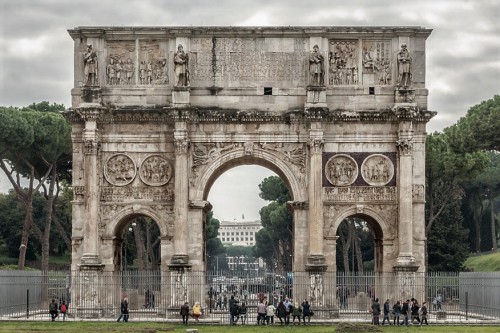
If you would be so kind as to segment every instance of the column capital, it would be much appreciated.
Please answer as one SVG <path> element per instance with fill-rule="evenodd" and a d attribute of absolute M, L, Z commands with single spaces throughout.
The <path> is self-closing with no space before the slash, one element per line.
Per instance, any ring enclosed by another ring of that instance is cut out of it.
<path fill-rule="evenodd" d="M 410 138 L 404 138 L 406 139 L 401 138 L 396 141 L 396 146 L 400 155 L 411 155 L 412 153 L 413 146 L 412 139 Z"/>

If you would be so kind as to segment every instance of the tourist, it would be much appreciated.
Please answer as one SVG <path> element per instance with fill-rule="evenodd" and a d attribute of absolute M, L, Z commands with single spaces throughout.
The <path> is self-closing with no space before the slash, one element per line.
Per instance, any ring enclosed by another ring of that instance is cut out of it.
<path fill-rule="evenodd" d="M 128 298 L 126 297 L 124 297 L 121 302 L 120 307 L 120 315 L 117 320 L 117 322 L 121 322 L 122 317 L 124 322 L 128 322 L 129 317 L 128 302 Z"/>
<path fill-rule="evenodd" d="M 264 325 L 265 325 L 266 312 L 266 307 L 263 301 L 264 300 L 260 300 L 257 306 L 257 325 L 261 324 Z"/>
<path fill-rule="evenodd" d="M 196 322 L 198 322 L 200 317 L 201 317 L 202 313 L 202 308 L 200 302 L 195 302 L 195 303 L 192 309 L 192 313 L 194 318 L 195 318 Z"/>
<path fill-rule="evenodd" d="M 399 320 L 401 312 L 401 301 L 398 300 L 394 305 L 393 308 L 394 319 L 393 324 L 396 325 L 400 325 L 400 321 Z"/>
<path fill-rule="evenodd" d="M 417 300 L 413 298 L 412 297 L 411 314 L 411 322 L 413 325 L 415 320 L 418 322 L 416 323 L 420 323 L 419 314 L 419 308 L 420 308 Z"/>
<path fill-rule="evenodd" d="M 184 325 L 188 325 L 189 311 L 189 306 L 188 302 L 185 302 L 184 305 L 181 306 L 180 310 L 180 314 L 182 317 L 182 321 Z"/>
<path fill-rule="evenodd" d="M 379 299 L 377 298 L 375 298 L 374 302 L 373 302 L 371 307 L 372 317 L 372 324 L 375 325 L 379 325 L 379 316 L 381 312 L 379 301 Z"/>
<path fill-rule="evenodd" d="M 280 321 L 281 326 L 282 325 L 286 323 L 286 321 L 287 311 L 283 301 L 280 301 L 276 309 L 276 313 L 277 317 Z"/>
<path fill-rule="evenodd" d="M 244 325 L 246 324 L 247 316 L 247 307 L 245 303 L 243 302 L 240 307 L 239 310 L 239 317 L 241 320 L 242 325 Z"/>
<path fill-rule="evenodd" d="M 383 313 L 384 315 L 383 319 L 382 324 L 383 326 L 385 322 L 387 319 L 388 324 L 391 325 L 389 316 L 390 312 L 390 308 L 389 299 L 387 299 L 383 306 Z"/>
<path fill-rule="evenodd" d="M 310 320 L 312 315 L 313 315 L 313 312 L 307 300 L 306 300 L 301 304 L 303 313 L 303 317 L 302 317 L 304 325 L 306 324 L 306 320 L 305 322 L 306 316 L 308 319 L 308 324 L 310 324 Z"/>
<path fill-rule="evenodd" d="M 51 317 L 51 321 L 55 321 L 56 320 L 54 319 L 58 317 L 58 306 L 55 299 L 52 299 L 51 303 L 49 305 L 49 313 Z"/>
<path fill-rule="evenodd" d="M 410 311 L 409 304 L 410 300 L 406 300 L 403 304 L 402 308 L 401 309 L 401 313 L 404 317 L 403 322 L 405 326 L 408 326 L 409 323 L 408 318 L 409 313 L 408 312 Z"/>
<path fill-rule="evenodd" d="M 424 302 L 423 301 L 422 306 L 420 309 L 420 325 L 422 325 L 425 320 L 425 324 L 428 325 L 427 318 L 427 312 L 428 314 L 426 302 Z"/>
<path fill-rule="evenodd" d="M 267 325 L 274 325 L 274 316 L 276 309 L 272 302 L 268 302 L 267 306 L 266 307 L 266 319 Z"/>
<path fill-rule="evenodd" d="M 286 296 L 284 303 L 284 304 L 286 311 L 285 324 L 289 325 L 290 324 L 290 320 L 291 310 L 293 309 L 293 305 L 292 300 L 287 297 Z"/>
<path fill-rule="evenodd" d="M 296 302 L 295 302 L 291 311 L 292 318 L 292 324 L 295 325 L 295 319 L 298 319 L 298 323 L 296 324 L 300 325 L 301 320 L 302 310 L 298 303 Z"/>
<path fill-rule="evenodd" d="M 239 311 L 238 300 L 235 299 L 233 294 L 231 297 L 228 303 L 229 307 L 230 319 L 230 325 L 236 325 L 239 315 Z"/>
<path fill-rule="evenodd" d="M 63 314 L 63 321 L 67 320 L 66 319 L 67 311 L 68 310 L 68 306 L 64 300 L 63 300 L 60 306 L 59 307 L 60 312 Z"/>

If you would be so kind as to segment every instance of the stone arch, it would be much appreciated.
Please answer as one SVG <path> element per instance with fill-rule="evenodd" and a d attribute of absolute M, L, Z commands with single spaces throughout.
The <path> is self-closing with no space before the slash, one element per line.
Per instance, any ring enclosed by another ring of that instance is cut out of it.
<path fill-rule="evenodd" d="M 131 206 L 126 208 L 119 211 L 113 216 L 110 217 L 110 222 L 107 224 L 103 234 L 103 238 L 114 238 L 122 232 L 124 228 L 128 221 L 137 217 L 141 216 L 145 216 L 150 218 L 155 221 L 160 231 L 160 237 L 169 236 L 169 234 L 166 221 L 162 223 L 162 217 L 155 210 L 148 206 L 140 205 L 142 206 Z"/>
<path fill-rule="evenodd" d="M 307 201 L 307 195 L 305 183 L 306 181 L 306 174 L 302 173 L 298 176 L 298 170 L 293 167 L 282 158 L 273 153 L 260 148 L 254 148 L 253 154 L 249 155 L 245 154 L 243 148 L 223 155 L 210 162 L 204 172 L 199 176 L 199 180 L 193 190 L 191 200 L 206 200 L 210 189 L 219 176 L 231 168 L 243 165 L 257 165 L 265 167 L 271 170 L 281 177 L 288 186 L 294 201 Z"/>

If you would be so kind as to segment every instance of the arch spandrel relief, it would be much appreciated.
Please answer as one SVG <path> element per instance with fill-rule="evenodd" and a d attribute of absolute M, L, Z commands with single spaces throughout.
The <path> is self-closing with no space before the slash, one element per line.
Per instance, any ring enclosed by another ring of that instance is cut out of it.
<path fill-rule="evenodd" d="M 150 155 L 143 161 L 141 165 L 139 170 L 139 174 L 141 179 L 146 185 L 155 186 L 161 186 L 167 184 L 170 180 L 172 176 L 173 172 L 173 168 L 170 162 L 161 156 L 159 155 Z"/>
<path fill-rule="evenodd" d="M 134 179 L 136 175 L 136 165 L 132 158 L 125 154 L 119 154 L 111 155 L 107 160 L 104 166 L 104 175 L 107 181 L 111 184 L 117 186 L 124 186 L 130 184 Z"/>
<path fill-rule="evenodd" d="M 351 185 L 355 181 L 358 176 L 358 166 L 355 160 L 351 157 L 347 155 L 343 154 L 339 154 L 330 158 L 327 162 L 325 168 L 325 175 L 328 180 L 332 185 L 337 186 L 347 186 Z"/>
<path fill-rule="evenodd" d="M 365 182 L 373 186 L 383 186 L 389 183 L 392 179 L 394 175 L 394 166 L 391 160 L 387 156 L 380 154 L 373 154 L 375 155 L 368 156 L 363 162 L 361 166 L 361 175 Z"/>

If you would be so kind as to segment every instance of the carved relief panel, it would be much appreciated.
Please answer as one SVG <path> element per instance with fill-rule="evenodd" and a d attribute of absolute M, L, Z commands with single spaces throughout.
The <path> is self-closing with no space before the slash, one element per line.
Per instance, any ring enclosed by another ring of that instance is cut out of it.
<path fill-rule="evenodd" d="M 383 155 L 379 154 L 375 154 L 366 158 L 363 162 L 361 168 L 361 174 L 363 178 L 369 185 L 376 186 L 384 186 L 393 178 L 394 174 L 394 166 L 391 160 L 387 157 Z"/>
<path fill-rule="evenodd" d="M 150 155 L 142 162 L 139 173 L 141 180 L 146 184 L 152 186 L 160 186 L 168 183 L 173 173 L 173 169 L 169 161 L 159 155 Z"/>
<path fill-rule="evenodd" d="M 136 175 L 136 167 L 135 163 L 128 155 L 124 154 L 116 154 L 109 157 L 106 162 L 104 166 L 104 175 L 107 181 L 111 184 L 117 186 L 123 186 L 131 183 L 134 179 Z"/>
<path fill-rule="evenodd" d="M 144 85 L 156 85 L 167 84 L 169 83 L 168 72 L 168 63 L 166 55 L 166 51 L 158 41 L 140 40 L 139 43 L 138 78 L 137 84 Z"/>
<path fill-rule="evenodd" d="M 108 53 L 106 67 L 106 85 L 135 85 L 135 76 L 136 50 L 135 41 L 108 42 L 107 47 Z"/>
<path fill-rule="evenodd" d="M 329 55 L 329 85 L 357 85 L 359 80 L 358 77 L 358 60 L 359 50 L 357 49 L 358 41 L 356 40 L 332 40 L 328 43 L 330 44 Z"/>
<path fill-rule="evenodd" d="M 326 177 L 331 184 L 335 186 L 347 186 L 352 184 L 356 179 L 358 175 L 358 166 L 355 160 L 351 157 L 343 154 L 339 154 L 334 156 L 328 160 L 325 166 L 325 173 Z"/>
<path fill-rule="evenodd" d="M 362 80 L 364 85 L 370 84 L 379 85 L 389 85 L 393 84 L 391 58 L 391 44 L 390 40 L 363 40 L 362 53 L 361 57 L 362 61 L 362 72 L 363 76 Z"/>

